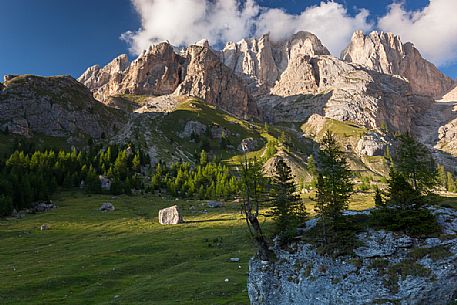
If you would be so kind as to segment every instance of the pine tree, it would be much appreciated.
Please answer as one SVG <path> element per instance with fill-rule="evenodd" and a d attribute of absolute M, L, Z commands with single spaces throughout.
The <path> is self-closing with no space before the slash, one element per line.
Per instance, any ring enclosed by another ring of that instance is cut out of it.
<path fill-rule="evenodd" d="M 453 193 L 457 192 L 457 187 L 455 181 L 455 179 L 452 173 L 448 172 L 447 173 L 447 184 L 446 182 L 447 189 L 448 191 Z"/>
<path fill-rule="evenodd" d="M 206 151 L 204 150 L 202 150 L 200 156 L 200 165 L 203 166 L 207 165 L 208 161 L 208 157 Z"/>
<path fill-rule="evenodd" d="M 327 131 L 322 141 L 319 153 L 319 163 L 317 187 L 317 195 L 316 204 L 317 212 L 323 221 L 335 221 L 342 216 L 343 211 L 347 209 L 349 199 L 353 190 L 352 176 L 346 159 L 343 153 L 337 143 L 335 138 L 331 132 Z"/>
<path fill-rule="evenodd" d="M 240 164 L 241 170 L 241 179 L 240 184 L 241 184 L 242 210 L 245 215 L 246 222 L 250 232 L 258 246 L 260 259 L 267 261 L 275 260 L 275 253 L 269 248 L 267 240 L 264 234 L 258 219 L 260 212 L 260 205 L 265 199 L 265 188 L 267 181 L 263 175 L 262 170 L 262 165 L 255 158 L 249 161 L 245 155 L 245 160 Z"/>
<path fill-rule="evenodd" d="M 310 174 L 312 178 L 311 181 L 311 185 L 312 187 L 316 187 L 317 183 L 317 179 L 318 173 L 317 165 L 316 163 L 313 155 L 311 155 L 308 157 L 307 164 L 307 170 L 309 174 Z"/>
<path fill-rule="evenodd" d="M 380 192 L 379 188 L 376 188 L 374 199 L 375 206 L 379 208 L 383 208 L 385 207 L 385 203 L 382 197 L 381 190 Z"/>
<path fill-rule="evenodd" d="M 423 203 L 423 199 L 419 191 L 413 188 L 413 187 L 407 180 L 403 174 L 397 171 L 392 167 L 391 167 L 389 175 L 388 186 L 388 197 L 387 204 L 398 208 L 403 210 L 416 209 L 420 208 Z"/>
<path fill-rule="evenodd" d="M 132 167 L 133 171 L 137 173 L 140 172 L 141 166 L 141 159 L 139 154 L 135 154 L 135 155 L 132 161 Z"/>
<path fill-rule="evenodd" d="M 406 179 L 410 182 L 413 189 L 419 191 L 420 193 L 427 192 L 435 187 L 437 183 L 437 173 L 434 161 L 430 153 L 424 145 L 418 142 L 409 134 L 404 134 L 399 136 L 399 145 L 395 165 L 396 163 L 396 170 Z"/>
<path fill-rule="evenodd" d="M 437 168 L 437 177 L 439 185 L 444 188 L 447 189 L 448 185 L 448 177 L 445 169 L 443 165 L 439 164 Z"/>
<path fill-rule="evenodd" d="M 273 207 L 271 213 L 275 222 L 276 228 L 276 233 L 279 235 L 282 242 L 287 242 L 294 237 L 297 226 L 305 221 L 307 215 L 303 200 L 297 194 L 295 185 L 290 167 L 285 162 L 283 158 L 279 158 L 275 164 L 275 174 L 272 179 L 272 190 L 271 195 L 273 199 Z"/>
<path fill-rule="evenodd" d="M 96 172 L 93 166 L 91 165 L 89 168 L 86 178 L 86 181 L 87 191 L 93 193 L 100 193 L 101 191 L 101 185 L 99 177 Z"/>

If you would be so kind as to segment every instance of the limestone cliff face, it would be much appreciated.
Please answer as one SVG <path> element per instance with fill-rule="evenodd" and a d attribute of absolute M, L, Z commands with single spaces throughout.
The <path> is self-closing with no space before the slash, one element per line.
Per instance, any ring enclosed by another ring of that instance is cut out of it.
<path fill-rule="evenodd" d="M 314 113 L 342 121 L 350 121 L 369 128 L 376 128 L 385 123 L 394 130 L 409 131 L 415 115 L 433 102 L 430 98 L 416 95 L 408 82 L 401 78 L 392 75 L 390 67 L 363 67 L 343 61 L 331 56 L 329 52 L 316 36 L 307 32 L 299 32 L 288 39 L 276 42 L 270 41 L 269 36 L 265 35 L 257 39 L 243 40 L 238 43 L 229 43 L 221 53 L 221 60 L 247 83 L 263 115 L 263 119 L 270 122 L 287 121 L 304 122 Z M 397 41 L 396 49 L 403 49 L 402 45 Z"/>
<path fill-rule="evenodd" d="M 122 126 L 124 119 L 123 115 L 112 109 L 107 107 L 95 100 L 88 89 L 69 76 L 49 77 L 40 77 L 28 75 L 8 77 L 0 90 L 0 128 L 9 133 L 31 136 L 37 133 L 52 136 L 58 136 L 77 137 L 81 135 L 87 135 L 97 139 L 104 135 L 109 136 Z"/>
<path fill-rule="evenodd" d="M 309 82 L 314 86 L 295 87 L 296 91 L 292 94 L 284 92 L 289 88 L 295 88 L 289 85 L 282 85 L 279 81 L 271 91 L 276 93 L 258 97 L 258 105 L 264 115 L 264 119 L 271 122 L 285 121 L 290 122 L 305 122 L 313 113 L 341 121 L 348 121 L 364 127 L 376 129 L 383 125 L 387 125 L 391 130 L 410 131 L 413 122 L 417 115 L 429 107 L 434 102 L 431 98 L 413 93 L 410 84 L 400 77 L 384 74 L 342 61 L 332 56 L 323 55 L 305 60 L 300 68 L 303 73 L 306 66 L 310 66 L 310 70 L 303 78 L 307 79 L 301 84 Z M 282 78 L 286 75 L 287 69 Z"/>
<path fill-rule="evenodd" d="M 102 69 L 99 65 L 95 65 L 89 68 L 77 80 L 82 83 L 94 92 L 94 96 L 98 99 L 102 100 L 110 94 L 115 92 L 119 89 L 117 85 L 123 77 L 123 73 L 125 72 L 129 65 L 129 61 L 127 55 L 123 54 L 116 58 L 104 67 Z"/>
<path fill-rule="evenodd" d="M 220 61 L 217 55 L 207 46 L 192 45 L 187 50 L 185 56 L 187 64 L 185 68 L 185 78 L 176 90 L 175 94 L 180 95 L 185 95 L 198 97 L 210 103 L 228 111 L 240 117 L 257 116 L 257 109 L 244 84 L 239 77 Z"/>
<path fill-rule="evenodd" d="M 410 42 L 403 44 L 398 36 L 391 33 L 377 32 L 373 32 L 368 35 L 364 34 L 360 31 L 355 32 L 349 45 L 341 54 L 341 59 L 345 61 L 362 65 L 370 69 L 387 74 L 399 75 L 407 79 L 410 83 L 414 93 L 426 95 L 436 98 L 440 98 L 455 86 L 453 80 L 442 73 L 431 63 L 424 59 L 416 48 Z"/>
<path fill-rule="evenodd" d="M 316 36 L 308 32 L 299 32 L 288 39 L 276 42 L 270 41 L 269 35 L 264 35 L 260 38 L 256 39 L 244 40 L 238 43 L 228 43 L 222 52 L 221 58 L 224 64 L 226 65 L 245 80 L 250 83 L 251 90 L 258 94 L 262 94 L 269 93 L 283 95 L 290 95 L 307 90 L 316 91 L 315 79 L 313 73 L 313 68 L 309 63 L 309 58 L 321 55 L 329 55 L 329 52 Z"/>
<path fill-rule="evenodd" d="M 172 94 L 194 96 L 239 116 L 257 116 L 256 106 L 245 85 L 236 74 L 220 62 L 218 55 L 209 47 L 208 42 L 202 42 L 197 45 L 191 46 L 179 54 L 175 50 L 169 43 L 164 42 L 159 44 L 152 46 L 131 63 L 124 66 L 125 57 L 122 56 L 103 68 L 95 66 L 86 71 L 78 80 L 94 92 L 95 97 L 103 102 L 107 101 L 113 96 L 124 94 L 159 96 Z M 122 61 L 122 65 L 118 65 L 118 61 Z M 116 69 L 118 66 L 123 68 Z"/>

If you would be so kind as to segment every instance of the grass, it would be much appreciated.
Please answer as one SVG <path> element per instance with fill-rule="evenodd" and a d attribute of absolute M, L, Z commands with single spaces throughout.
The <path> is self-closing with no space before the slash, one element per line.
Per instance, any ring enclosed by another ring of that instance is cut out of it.
<path fill-rule="evenodd" d="M 0 273 L 2 277 L 0 284 L 0 303 L 4 305 L 13 304 L 208 304 L 248 304 L 246 285 L 249 258 L 255 253 L 243 221 L 234 203 L 220 209 L 211 209 L 209 214 L 195 213 L 207 208 L 198 201 L 176 201 L 147 196 L 128 197 L 124 196 L 113 199 L 106 195 L 89 196 L 76 193 L 66 193 L 57 199 L 58 209 L 43 214 L 29 215 L 20 220 L 0 221 Z M 186 223 L 178 226 L 163 226 L 157 223 L 157 213 L 159 209 L 177 203 L 183 210 Z M 111 201 L 116 207 L 116 211 L 107 214 L 96 210 L 105 201 Z M 39 227 L 45 223 L 50 225 L 50 231 L 40 231 Z M 227 262 L 230 257 L 240 257 L 240 263 Z"/>
<path fill-rule="evenodd" d="M 114 199 L 109 195 L 86 195 L 76 191 L 62 193 L 55 198 L 58 208 L 47 213 L 26 216 L 22 219 L 0 220 L 0 273 L 2 277 L 0 284 L 0 305 L 39 304 L 159 304 L 248 304 L 247 285 L 248 260 L 256 251 L 248 234 L 244 220 L 240 214 L 238 204 L 228 202 L 222 209 L 210 209 L 206 207 L 204 201 L 192 201 L 164 199 L 150 195 L 140 196 L 119 196 Z M 186 223 L 175 226 L 163 226 L 157 223 L 158 209 L 176 204 L 182 208 Z M 103 213 L 96 209 L 104 202 L 112 202 L 116 208 L 115 212 Z M 240 263 L 232 263 L 227 260 L 232 257 L 240 257 Z M 49 224 L 50 230 L 40 231 L 41 224 Z M 305 204 L 310 205 L 311 201 L 307 199 Z M 350 207 L 357 209 L 358 203 Z M 208 209 L 209 214 L 201 212 Z"/>

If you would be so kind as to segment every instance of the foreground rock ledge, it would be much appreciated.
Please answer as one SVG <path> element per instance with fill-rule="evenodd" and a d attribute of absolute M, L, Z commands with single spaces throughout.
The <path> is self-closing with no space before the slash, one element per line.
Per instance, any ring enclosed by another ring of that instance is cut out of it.
<path fill-rule="evenodd" d="M 277 249 L 278 262 L 273 263 L 264 262 L 255 258 L 251 259 L 249 269 L 248 290 L 251 303 L 256 305 L 299 304 L 303 305 L 338 304 L 428 304 L 447 305 L 457 298 L 457 236 L 454 230 L 457 226 L 457 211 L 444 208 L 431 209 L 446 234 L 445 238 L 416 239 L 405 235 L 381 231 L 371 231 L 362 233 L 357 236 L 366 245 L 355 250 L 355 256 L 335 259 L 318 255 L 312 245 L 300 244 L 296 253 L 290 253 Z M 403 266 L 409 270 L 407 275 L 392 277 L 396 269 L 391 269 L 390 278 L 388 272 L 390 267 L 381 270 L 380 266 Z M 439 253 L 443 248 L 447 249 L 439 255 L 423 254 L 426 253 Z"/>

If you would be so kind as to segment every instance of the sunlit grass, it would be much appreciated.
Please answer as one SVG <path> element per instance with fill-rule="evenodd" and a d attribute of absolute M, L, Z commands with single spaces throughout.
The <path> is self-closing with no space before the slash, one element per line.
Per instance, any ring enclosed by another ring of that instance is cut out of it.
<path fill-rule="evenodd" d="M 227 203 L 221 209 L 209 209 L 204 201 L 190 201 L 159 198 L 151 195 L 141 196 L 122 196 L 113 198 L 108 195 L 86 195 L 75 192 L 67 192 L 55 199 L 58 208 L 47 213 L 26 216 L 22 219 L 0 220 L 0 273 L 2 277 L 0 284 L 0 304 L 179 304 L 248 304 L 247 285 L 248 260 L 256 252 L 247 230 L 243 217 L 239 211 L 239 203 Z M 158 224 L 157 213 L 159 209 L 175 204 L 181 207 L 186 223 L 174 226 L 163 226 Z M 360 210 L 373 206 L 372 194 L 354 194 L 349 209 Z M 107 213 L 99 212 L 98 207 L 104 202 L 112 202 L 117 209 L 113 212 Z M 305 194 L 304 199 L 308 209 L 312 214 L 314 202 Z M 260 220 L 269 231 L 271 220 L 262 216 Z M 230 257 L 240 257 L 240 263 L 229 263 Z M 40 231 L 41 224 L 49 224 L 50 230 Z"/>
<path fill-rule="evenodd" d="M 242 218 L 234 204 L 230 204 L 224 208 L 210 210 L 201 202 L 166 200 L 153 197 L 120 197 L 112 200 L 110 196 L 65 195 L 57 201 L 59 208 L 46 214 L 28 215 L 24 219 L 0 221 L 0 272 L 2 276 L 0 283 L 0 304 L 243 304 L 247 303 L 246 281 L 247 264 L 254 251 Z M 160 226 L 156 217 L 158 209 L 176 204 L 182 207 L 186 223 L 178 226 Z M 116 211 L 109 213 L 100 213 L 97 209 L 104 201 L 111 201 L 116 207 Z M 240 257 L 240 263 L 228 263 L 229 257 Z M 49 224 L 51 230 L 39 231 L 40 224 Z M 207 208 L 209 213 L 203 213 Z"/>

